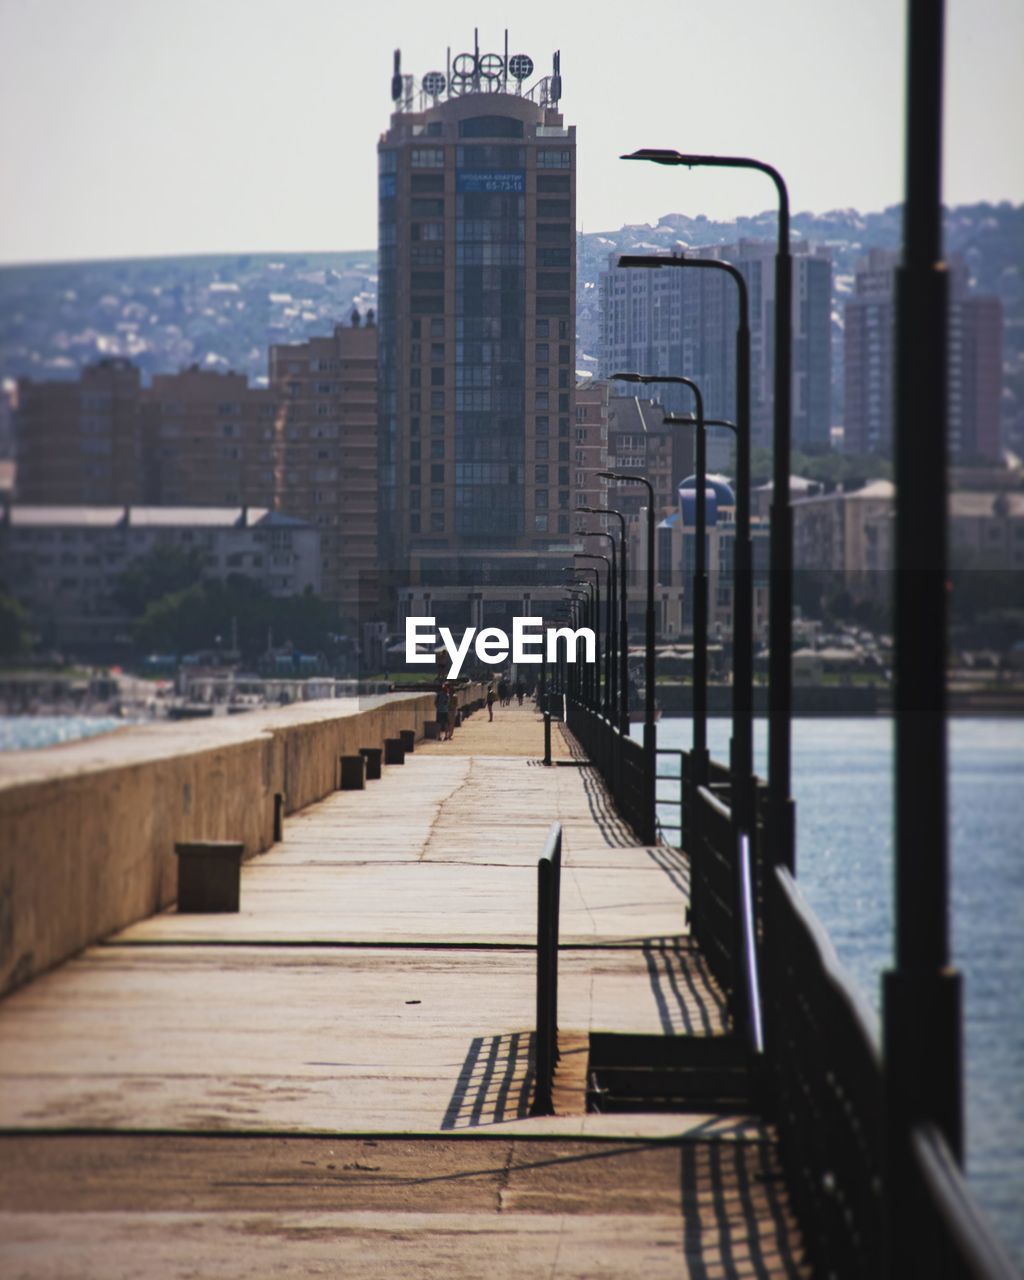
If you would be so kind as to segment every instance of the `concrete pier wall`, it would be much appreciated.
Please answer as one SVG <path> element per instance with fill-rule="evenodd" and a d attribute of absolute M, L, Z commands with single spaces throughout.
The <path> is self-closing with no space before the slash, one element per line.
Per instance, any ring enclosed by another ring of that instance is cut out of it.
<path fill-rule="evenodd" d="M 227 839 L 244 843 L 247 858 L 272 844 L 275 793 L 284 794 L 287 814 L 325 797 L 338 785 L 338 756 L 375 746 L 409 728 L 421 740 L 425 721 L 434 717 L 434 696 L 426 693 L 347 700 L 331 700 L 202 721 L 159 722 L 60 747 L 0 757 L 0 996 L 112 932 L 166 908 L 176 896 L 176 841 Z M 461 695 L 464 702 L 480 694 L 475 688 Z"/>

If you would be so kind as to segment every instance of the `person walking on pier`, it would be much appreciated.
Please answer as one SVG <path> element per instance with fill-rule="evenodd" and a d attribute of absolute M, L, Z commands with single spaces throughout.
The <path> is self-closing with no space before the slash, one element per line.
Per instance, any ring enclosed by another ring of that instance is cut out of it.
<path fill-rule="evenodd" d="M 516 681 L 514 690 L 518 705 L 521 707 L 523 705 L 525 692 L 525 686 L 521 678 Z"/>
<path fill-rule="evenodd" d="M 454 736 L 454 731 L 460 722 L 460 714 L 458 704 L 458 696 L 455 688 L 450 688 L 449 695 L 449 707 L 447 735 L 446 740 L 451 741 Z"/>
<path fill-rule="evenodd" d="M 439 740 L 446 740 L 448 732 L 450 700 L 449 693 L 449 686 L 445 682 L 438 691 L 435 697 L 435 716 L 437 723 Z"/>
<path fill-rule="evenodd" d="M 488 688 L 486 698 L 486 702 L 489 722 L 493 722 L 493 707 L 495 700 L 495 690 L 492 683 Z"/>

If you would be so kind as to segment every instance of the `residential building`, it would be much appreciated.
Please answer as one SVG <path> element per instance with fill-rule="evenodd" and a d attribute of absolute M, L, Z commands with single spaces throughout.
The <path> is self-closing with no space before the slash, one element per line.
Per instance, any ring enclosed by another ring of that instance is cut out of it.
<path fill-rule="evenodd" d="M 844 447 L 848 452 L 890 454 L 893 437 L 895 342 L 895 286 L 898 255 L 892 250 L 872 249 L 855 274 L 854 295 L 846 304 L 844 322 Z M 972 294 L 964 265 L 954 259 L 950 273 L 948 373 L 948 438 L 951 462 L 996 461 L 1001 454 L 1002 308 L 998 297 Z"/>
<path fill-rule="evenodd" d="M 377 332 L 371 311 L 364 326 L 355 314 L 351 325 L 335 327 L 332 336 L 314 337 L 304 343 L 271 346 L 269 401 L 275 406 L 271 447 L 275 480 L 273 501 L 278 510 L 315 524 L 321 535 L 321 580 L 325 597 L 338 601 L 346 618 L 362 622 L 379 615 L 378 521 L 377 516 Z"/>
<path fill-rule="evenodd" d="M 124 504 L 139 500 L 142 490 L 140 411 L 141 381 L 139 369 L 126 359 L 105 359 L 86 367 L 78 380 L 37 382 L 27 377 L 19 380 L 15 432 L 17 459 L 17 489 L 20 502 L 62 504 Z"/>
<path fill-rule="evenodd" d="M 572 441 L 559 442 L 559 458 L 564 453 L 571 466 L 576 507 L 601 507 L 607 505 L 608 483 L 598 473 L 608 469 L 608 447 L 610 388 L 608 382 L 586 377 L 576 383 L 575 418 Z M 606 518 L 580 514 L 575 517 L 575 529 L 596 529 L 605 528 Z"/>
<path fill-rule="evenodd" d="M 794 568 L 827 575 L 837 588 L 843 587 L 855 598 L 885 599 L 891 591 L 890 571 L 893 561 L 895 487 L 890 480 L 876 479 L 854 489 L 837 488 L 794 499 L 792 503 Z"/>
<path fill-rule="evenodd" d="M 693 469 L 695 453 L 695 428 L 684 425 L 664 423 L 666 408 L 662 400 L 616 395 L 609 400 L 608 417 L 608 470 L 626 473 L 634 470 L 648 480 L 653 487 L 656 514 L 660 518 L 676 509 L 678 484 Z M 605 495 L 609 505 L 634 518 L 648 506 L 647 487 L 613 482 Z"/>
<path fill-rule="evenodd" d="M 246 375 L 204 370 L 194 365 L 175 374 L 155 374 L 150 387 L 140 390 L 142 500 L 163 506 L 202 506 L 273 505 L 275 490 L 272 444 L 276 413 L 274 398 L 268 390 L 250 386 Z"/>
<path fill-rule="evenodd" d="M 270 594 L 285 597 L 320 588 L 320 534 L 316 527 L 266 508 L 75 505 L 32 505 L 20 503 L 4 508 L 0 526 L 0 578 L 32 615 L 35 624 L 50 645 L 87 649 L 125 639 L 130 625 L 113 598 L 119 577 L 133 561 L 163 546 L 200 552 L 203 560 L 202 578 L 223 578 L 239 573 L 261 584 Z"/>
<path fill-rule="evenodd" d="M 686 374 L 700 385 L 707 416 L 735 420 L 735 343 L 738 307 L 736 286 L 724 272 L 678 269 L 644 271 L 618 268 L 616 255 L 610 255 L 608 269 L 600 274 L 601 326 L 600 376 L 606 377 L 619 370 L 655 374 Z M 792 438 L 796 447 L 828 445 L 831 422 L 831 261 L 825 251 L 799 247 L 793 256 L 793 333 Z M 748 287 L 751 339 L 751 426 L 754 445 L 770 446 L 772 433 L 775 270 L 773 244 L 744 239 L 737 245 L 704 247 L 692 254 L 731 262 L 742 271 Z M 692 412 L 694 396 L 688 388 L 667 384 L 658 390 L 663 403 L 671 412 Z M 712 442 L 712 465 L 724 465 L 728 443 L 718 438 Z"/>
<path fill-rule="evenodd" d="M 577 469 L 562 453 L 572 446 L 575 411 L 575 131 L 560 113 L 561 77 L 557 70 L 526 88 L 534 63 L 525 55 L 482 54 L 476 50 L 454 56 L 447 73 L 429 72 L 419 85 L 398 70 L 392 85 L 394 111 L 379 144 L 379 383 L 381 552 L 398 585 L 462 577 L 470 583 L 525 566 L 530 577 L 561 566 L 572 531 Z"/>

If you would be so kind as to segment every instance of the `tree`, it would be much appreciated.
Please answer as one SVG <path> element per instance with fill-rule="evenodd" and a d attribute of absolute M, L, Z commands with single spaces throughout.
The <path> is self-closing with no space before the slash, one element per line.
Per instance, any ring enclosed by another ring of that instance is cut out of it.
<path fill-rule="evenodd" d="M 237 644 L 244 658 L 250 661 L 265 653 L 268 634 L 272 632 L 276 644 L 290 644 L 300 652 L 329 654 L 335 649 L 339 622 L 336 606 L 308 590 L 302 595 L 284 598 L 273 597 L 261 585 L 241 575 L 231 575 L 226 581 L 210 580 L 170 594 L 150 604 L 135 628 L 137 645 L 146 650 L 183 653 L 214 648 L 219 636 L 224 647 L 233 633 L 237 633 Z"/>
<path fill-rule="evenodd" d="M 114 601 L 131 617 L 142 617 L 150 604 L 172 594 L 182 592 L 200 580 L 205 562 L 205 555 L 200 550 L 169 545 L 158 546 L 131 562 L 119 576 L 113 592 Z"/>
<path fill-rule="evenodd" d="M 30 618 L 26 610 L 11 596 L 0 593 L 0 658 L 13 658 L 27 652 L 31 646 Z"/>

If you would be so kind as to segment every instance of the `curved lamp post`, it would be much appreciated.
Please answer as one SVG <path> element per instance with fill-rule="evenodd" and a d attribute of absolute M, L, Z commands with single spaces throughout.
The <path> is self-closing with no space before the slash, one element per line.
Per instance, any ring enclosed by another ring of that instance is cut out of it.
<path fill-rule="evenodd" d="M 735 424 L 722 420 L 705 420 L 705 425 L 726 427 L 734 432 L 737 444 L 736 483 L 737 488 L 733 628 L 733 754 L 731 762 L 738 785 L 741 827 L 752 831 L 756 790 L 753 744 L 753 547 L 750 529 L 750 343 L 749 294 L 746 279 L 738 266 L 725 260 L 647 255 L 624 255 L 618 259 L 620 267 L 657 269 L 663 267 L 718 271 L 728 276 L 736 286 L 738 307 L 735 371 Z"/>
<path fill-rule="evenodd" d="M 706 784 L 708 776 L 707 721 L 707 613 L 708 609 L 706 553 L 706 434 L 701 389 L 693 379 L 680 375 L 648 375 L 637 373 L 617 373 L 610 376 L 612 380 L 649 385 L 655 383 L 670 383 L 688 386 L 694 394 L 697 414 L 696 473 L 696 515 L 693 620 L 693 783 L 695 789 Z"/>
<path fill-rule="evenodd" d="M 619 615 L 619 668 L 618 681 L 620 734 L 629 735 L 628 621 L 627 612 L 627 552 L 626 519 L 623 513 L 609 507 L 602 508 L 585 506 L 576 509 L 588 514 L 616 516 L 620 524 Z"/>
<path fill-rule="evenodd" d="M 653 485 L 643 476 L 602 470 L 597 476 L 621 483 L 642 483 L 648 490 L 647 538 L 647 574 L 645 620 L 645 717 L 644 721 L 645 785 L 644 828 L 641 834 L 644 843 L 652 844 L 656 842 L 656 763 L 657 757 L 655 715 L 655 620 L 654 597 L 654 537 L 655 517 Z"/>
<path fill-rule="evenodd" d="M 746 169 L 767 175 L 775 186 L 778 202 L 778 231 L 775 264 L 775 341 L 773 431 L 773 486 L 771 516 L 771 580 L 769 634 L 769 856 L 773 862 L 795 869 L 795 835 L 794 808 L 790 793 L 791 744 L 792 642 L 792 523 L 789 488 L 791 440 L 791 367 L 792 297 L 789 195 L 784 179 L 775 167 L 754 158 L 683 153 L 674 150 L 642 149 L 621 158 L 647 161 L 672 166 Z"/>
<path fill-rule="evenodd" d="M 614 704 L 612 686 L 614 639 L 615 599 L 615 589 L 614 566 L 612 560 L 602 554 L 582 553 L 574 553 L 574 560 L 589 559 L 603 561 L 606 567 L 605 643 L 604 652 L 604 694 L 602 702 L 603 712 L 606 719 L 611 720 L 611 710 Z"/>

